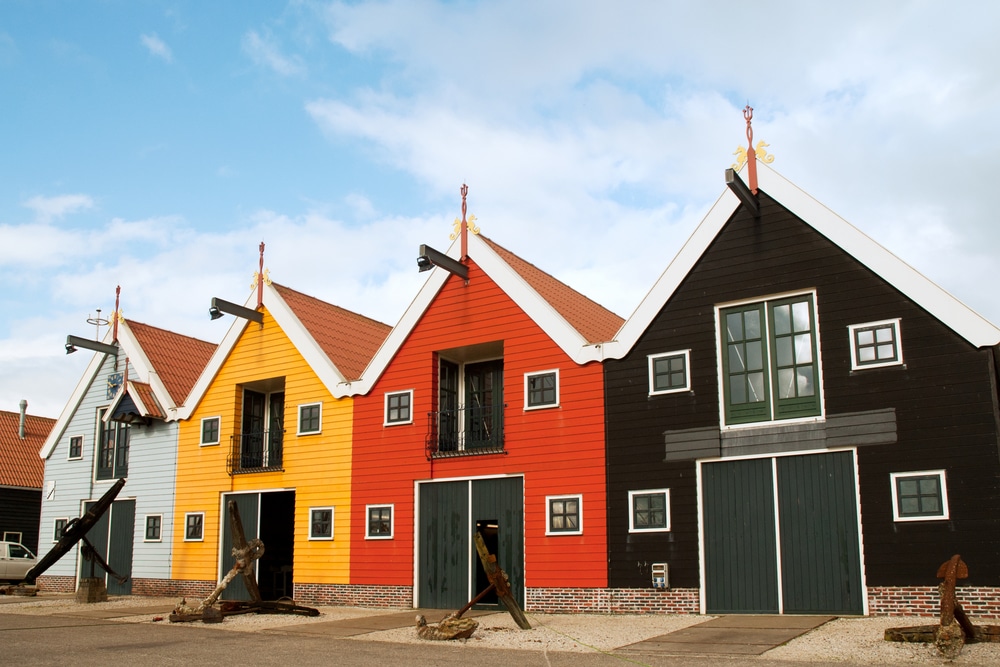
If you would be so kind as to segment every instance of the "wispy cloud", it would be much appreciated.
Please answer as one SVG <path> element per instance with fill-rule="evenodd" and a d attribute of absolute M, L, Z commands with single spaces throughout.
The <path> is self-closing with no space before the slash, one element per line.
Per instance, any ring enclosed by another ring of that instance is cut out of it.
<path fill-rule="evenodd" d="M 296 76 L 304 74 L 306 70 L 305 64 L 300 57 L 296 55 L 288 56 L 284 55 L 271 35 L 262 35 L 255 31 L 251 30 L 244 35 L 242 41 L 242 50 L 255 64 L 269 68 L 278 74 L 284 76 Z"/>
<path fill-rule="evenodd" d="M 69 214 L 82 210 L 94 208 L 94 201 L 90 196 L 81 194 L 70 194 L 51 197 L 35 196 L 23 202 L 23 206 L 35 211 L 38 222 L 46 224 L 64 217 Z"/>
<path fill-rule="evenodd" d="M 172 49 L 155 33 L 141 35 L 141 42 L 151 54 L 169 63 L 173 61 Z"/>

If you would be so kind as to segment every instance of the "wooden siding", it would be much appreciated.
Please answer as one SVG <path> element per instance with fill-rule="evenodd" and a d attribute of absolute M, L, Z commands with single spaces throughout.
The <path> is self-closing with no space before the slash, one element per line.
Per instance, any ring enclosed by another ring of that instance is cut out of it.
<path fill-rule="evenodd" d="M 762 192 L 762 215 L 758 221 L 741 208 L 735 213 L 627 356 L 605 363 L 608 418 L 610 580 L 611 586 L 647 586 L 649 578 L 637 569 L 637 561 L 669 561 L 672 586 L 698 587 L 698 551 L 693 462 L 665 462 L 665 432 L 719 427 L 719 395 L 714 305 L 814 288 L 820 336 L 825 415 L 895 409 L 896 443 L 867 445 L 858 449 L 865 569 L 869 586 L 896 586 L 931 581 L 937 566 L 956 552 L 970 565 L 969 585 L 1000 585 L 1000 515 L 995 511 L 1000 503 L 996 391 L 990 350 L 978 350 Z M 893 523 L 889 473 L 946 468 L 951 518 L 947 521 Z M 901 317 L 901 342 L 905 365 L 851 372 L 848 325 Z M 671 487 L 673 530 L 668 534 L 629 535 L 627 490 Z M 648 397 L 647 354 L 691 348 L 691 392 Z"/>
<path fill-rule="evenodd" d="M 606 586 L 606 555 L 604 425 L 601 366 L 596 363 L 581 366 L 571 361 L 531 319 L 472 262 L 469 283 L 450 277 L 370 393 L 355 400 L 355 429 L 352 581 L 358 584 L 412 585 L 414 578 L 414 481 L 511 474 L 524 475 L 525 585 L 533 587 Z M 466 456 L 429 461 L 424 453 L 428 411 L 436 410 L 437 350 L 498 341 L 503 343 L 506 454 Z M 583 535 L 546 537 L 546 494 L 583 494 Z M 524 372 L 555 369 L 560 371 L 560 408 L 524 411 Z M 365 504 L 391 504 L 395 507 L 395 532 L 393 540 L 366 540 Z M 413 424 L 384 427 L 384 393 L 413 389 Z"/>
<path fill-rule="evenodd" d="M 250 322 L 189 419 L 181 423 L 178 457 L 176 527 L 172 537 L 175 550 L 172 578 L 186 580 L 215 580 L 219 561 L 220 527 L 223 493 L 286 489 L 295 491 L 294 580 L 298 583 L 347 583 L 350 551 L 351 486 L 352 399 L 335 400 L 272 317 L 265 310 L 263 327 Z M 283 471 L 228 475 L 226 464 L 233 434 L 240 432 L 242 384 L 283 377 L 285 394 Z M 334 541 L 312 541 L 308 539 L 310 507 L 334 507 Z M 296 436 L 299 404 L 322 403 L 321 434 Z M 189 512 L 205 512 L 205 533 L 203 542 L 184 542 L 184 515 Z M 200 447 L 201 418 L 221 416 L 220 445 Z"/>
<path fill-rule="evenodd" d="M 0 539 L 5 532 L 21 532 L 21 543 L 37 555 L 39 540 L 39 524 L 41 501 L 41 492 L 36 489 L 16 489 L 0 487 Z"/>

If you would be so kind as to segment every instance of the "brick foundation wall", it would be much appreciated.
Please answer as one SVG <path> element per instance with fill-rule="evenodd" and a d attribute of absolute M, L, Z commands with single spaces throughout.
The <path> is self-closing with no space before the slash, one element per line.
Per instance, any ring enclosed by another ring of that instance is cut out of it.
<path fill-rule="evenodd" d="M 620 588 L 616 589 L 586 588 L 533 589 L 529 588 L 526 592 L 525 610 L 543 613 L 618 613 L 641 614 L 667 613 L 682 614 L 699 614 L 699 589 L 676 589 L 660 590 L 649 588 Z"/>
<path fill-rule="evenodd" d="M 40 590 L 44 592 L 63 593 L 72 593 L 76 592 L 76 579 L 72 576 L 39 576 L 36 581 L 36 584 Z"/>
<path fill-rule="evenodd" d="M 343 584 L 307 584 L 293 583 L 293 596 L 297 604 L 324 606 L 353 606 L 373 608 L 413 608 L 412 586 L 359 585 Z"/>
<path fill-rule="evenodd" d="M 156 579 L 140 578 L 132 580 L 132 594 L 136 595 L 156 597 L 170 597 L 202 599 L 207 598 L 215 589 L 217 582 L 211 581 Z"/>
<path fill-rule="evenodd" d="M 937 616 L 940 611 L 940 598 L 937 586 L 903 587 L 871 587 L 867 588 L 870 615 L 899 616 Z M 956 589 L 956 598 L 968 615 L 979 618 L 1000 618 L 1000 588 L 992 587 L 970 587 L 958 585 Z"/>

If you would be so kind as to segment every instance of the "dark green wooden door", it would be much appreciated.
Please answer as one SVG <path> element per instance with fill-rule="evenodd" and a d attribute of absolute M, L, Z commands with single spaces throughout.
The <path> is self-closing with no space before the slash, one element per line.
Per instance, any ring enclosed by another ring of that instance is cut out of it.
<path fill-rule="evenodd" d="M 496 556 L 498 566 L 507 573 L 513 595 L 520 605 L 524 607 L 523 488 L 523 477 L 477 480 L 472 481 L 472 529 L 480 528 L 490 552 Z M 473 594 L 477 594 L 490 585 L 474 546 L 472 544 L 470 557 L 474 565 Z M 495 597 L 484 602 L 499 604 Z"/>
<path fill-rule="evenodd" d="M 777 553 L 776 546 L 772 462 L 770 458 L 705 464 L 702 471 L 703 498 L 706 612 L 711 614 L 734 613 L 778 613 Z"/>
<path fill-rule="evenodd" d="M 864 594 L 862 585 L 855 476 L 853 452 L 828 452 L 816 454 L 709 463 L 702 465 L 702 476 L 706 613 L 863 614 Z"/>
<path fill-rule="evenodd" d="M 131 575 L 132 571 L 135 507 L 135 500 L 115 501 L 109 509 L 87 533 L 86 538 L 114 571 L 120 575 L 130 577 L 123 583 L 119 583 L 111 577 L 100 567 L 88 560 L 80 558 L 80 577 L 95 577 L 105 579 L 108 595 L 130 595 L 132 591 Z M 85 512 L 89 510 L 95 503 L 89 501 L 85 506 Z"/>
<path fill-rule="evenodd" d="M 777 458 L 777 465 L 782 564 L 782 589 L 784 613 L 863 614 L 863 605 L 855 480 L 852 454 L 848 451 L 823 454 Z"/>
<path fill-rule="evenodd" d="M 468 600 L 468 553 L 470 541 L 468 508 L 469 502 L 469 487 L 466 481 L 420 484 L 420 524 L 418 589 L 420 606 L 427 608 L 461 608 Z"/>
<path fill-rule="evenodd" d="M 234 560 L 232 556 L 233 540 L 228 504 L 229 499 L 235 501 L 240 514 L 246 540 L 250 540 L 259 537 L 259 529 L 258 522 L 260 502 L 260 494 L 252 493 L 248 494 L 232 494 L 224 496 L 221 519 L 222 525 L 222 546 L 219 570 L 220 581 L 234 565 Z M 221 598 L 227 600 L 251 600 L 250 595 L 243 580 L 242 575 L 237 575 L 222 593 Z M 255 562 L 255 575 L 256 577 L 258 564 Z"/>

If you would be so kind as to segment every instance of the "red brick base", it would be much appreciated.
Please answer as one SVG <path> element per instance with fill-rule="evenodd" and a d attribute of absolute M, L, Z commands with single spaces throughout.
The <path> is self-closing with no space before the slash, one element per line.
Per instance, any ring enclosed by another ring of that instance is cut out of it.
<path fill-rule="evenodd" d="M 529 588 L 526 592 L 525 610 L 543 613 L 624 613 L 637 614 L 658 613 L 699 614 L 699 589 L 676 589 L 660 590 L 649 588 L 619 588 L 615 589 L 585 588 L 533 589 Z"/>
<path fill-rule="evenodd" d="M 171 597 L 201 599 L 208 597 L 216 587 L 217 582 L 211 581 L 185 580 L 151 579 L 132 579 L 132 594 L 136 595 L 156 597 Z"/>
<path fill-rule="evenodd" d="M 940 598 L 937 586 L 905 587 L 876 587 L 868 586 L 869 611 L 871 615 L 900 616 L 934 616 L 940 613 Z M 956 598 L 968 615 L 980 618 L 1000 618 L 1000 588 L 992 587 L 971 587 L 958 585 L 956 589 Z"/>
<path fill-rule="evenodd" d="M 39 590 L 44 592 L 63 593 L 74 593 L 76 590 L 76 578 L 72 576 L 39 576 L 36 581 Z"/>
<path fill-rule="evenodd" d="M 413 608 L 412 587 L 407 586 L 332 584 L 304 584 L 294 583 L 293 588 L 293 595 L 296 602 L 300 604 L 326 606 L 353 606 L 366 607 Z"/>

